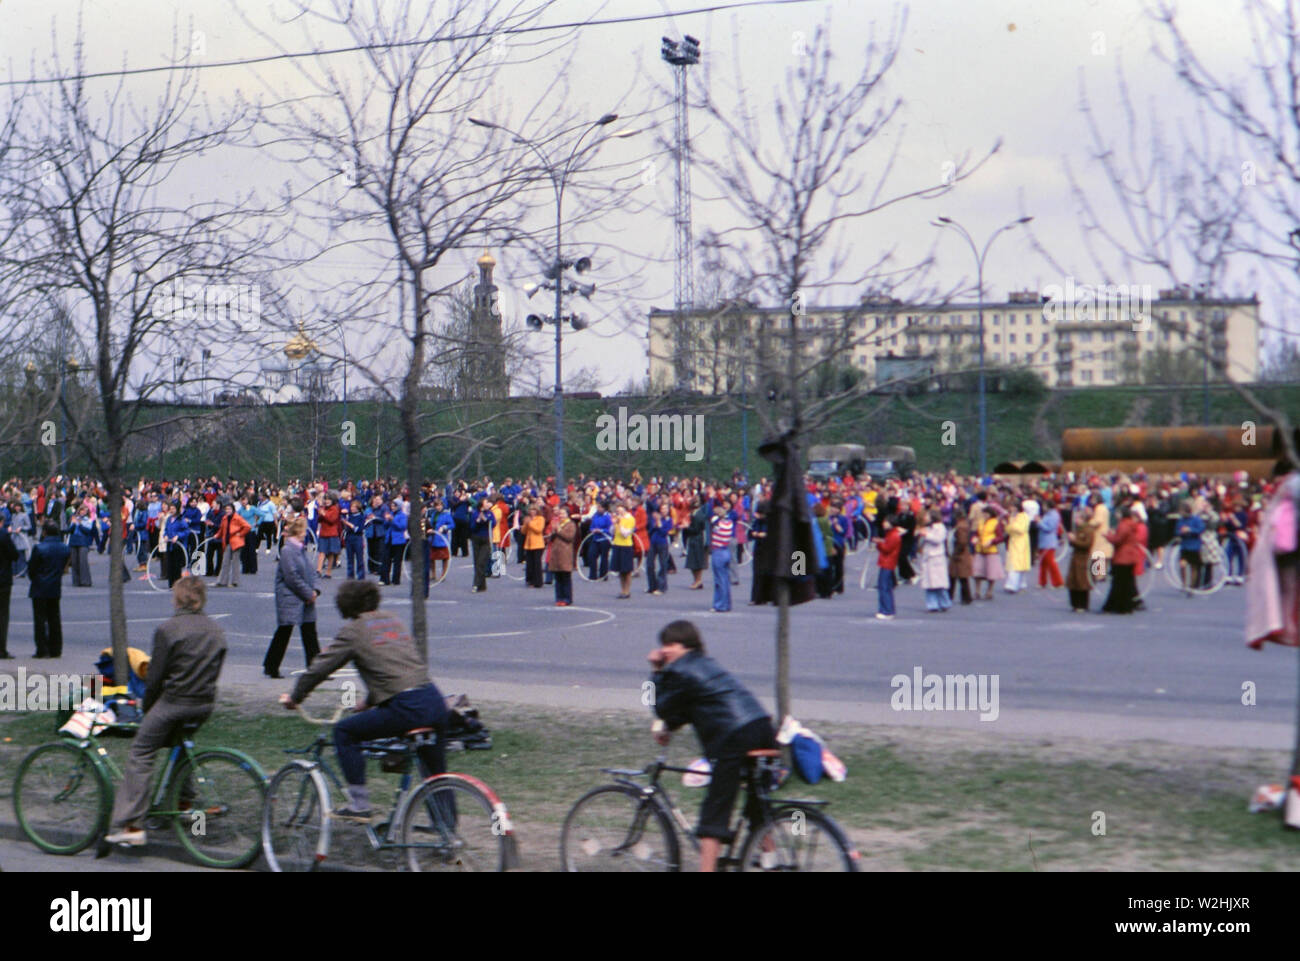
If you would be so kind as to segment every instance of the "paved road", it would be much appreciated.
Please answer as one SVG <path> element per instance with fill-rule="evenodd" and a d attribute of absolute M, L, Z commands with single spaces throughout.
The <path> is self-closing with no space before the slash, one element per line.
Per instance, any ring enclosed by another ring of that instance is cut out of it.
<path fill-rule="evenodd" d="M 1036 589 L 940 614 L 926 614 L 921 590 L 903 586 L 897 593 L 899 616 L 893 623 L 874 620 L 875 594 L 857 587 L 862 554 L 850 559 L 851 585 L 845 595 L 793 609 L 793 689 L 797 714 L 824 719 L 967 726 L 1010 734 L 1084 734 L 1106 739 L 1145 737 L 1195 743 L 1289 748 L 1296 711 L 1297 683 L 1295 653 L 1276 648 L 1254 653 L 1242 644 L 1243 589 L 1228 586 L 1212 598 L 1185 598 L 1161 583 L 1148 598 L 1148 611 L 1127 617 L 1070 614 L 1064 592 Z M 646 654 L 662 624 L 681 616 L 699 623 L 710 651 L 760 693 L 772 690 L 775 609 L 747 606 L 750 570 L 743 568 L 733 613 L 710 613 L 711 590 L 686 591 L 687 572 L 670 576 L 668 594 L 652 598 L 638 579 L 631 600 L 616 600 L 616 584 L 576 582 L 576 607 L 556 609 L 550 588 L 535 591 L 507 578 L 490 581 L 486 594 L 472 595 L 467 560 L 457 557 L 447 580 L 433 588 L 429 603 L 432 671 L 445 688 L 533 703 L 639 709 Z M 259 666 L 274 624 L 273 559 L 259 554 L 260 573 L 235 589 L 210 589 L 209 612 L 221 618 L 229 639 L 228 684 L 266 685 L 269 697 L 283 687 L 261 678 Z M 1000 713 L 994 722 L 981 722 L 976 714 L 901 712 L 890 709 L 895 675 L 911 676 L 917 667 L 928 673 L 997 675 Z M 94 588 L 64 588 L 65 671 L 89 671 L 108 637 L 105 555 L 92 558 Z M 170 597 L 137 580 L 126 591 L 131 644 L 149 649 L 152 628 L 168 616 Z M 22 657 L 34 651 L 30 613 L 20 581 L 11 613 L 10 651 Z M 340 625 L 331 599 L 339 578 L 325 582 L 320 612 L 322 638 Z M 409 608 L 406 584 L 383 589 L 387 607 Z M 300 669 L 302 652 L 295 636 L 284 669 Z M 16 660 L 1 670 L 22 664 L 50 671 L 52 662 Z M 1242 705 L 1245 682 L 1255 685 L 1255 706 Z"/>

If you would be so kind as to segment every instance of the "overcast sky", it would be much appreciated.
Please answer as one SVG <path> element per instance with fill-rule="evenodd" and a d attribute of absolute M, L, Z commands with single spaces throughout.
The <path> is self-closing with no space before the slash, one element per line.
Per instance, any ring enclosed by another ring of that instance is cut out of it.
<path fill-rule="evenodd" d="M 1081 283 L 1098 281 L 1081 241 L 1062 163 L 1069 156 L 1087 188 L 1102 198 L 1105 186 L 1087 161 L 1088 140 L 1078 108 L 1081 79 L 1086 84 L 1099 116 L 1118 125 L 1114 71 L 1122 60 L 1140 108 L 1153 107 L 1172 123 L 1192 108 L 1168 69 L 1151 55 L 1157 30 L 1137 0 L 922 0 L 903 6 L 865 0 L 835 0 L 686 14 L 705 0 L 558 0 L 544 18 L 547 23 L 659 14 L 660 20 L 585 27 L 572 39 L 568 105 L 596 118 L 621 98 L 623 111 L 655 110 L 649 119 L 669 122 L 671 110 L 656 91 L 671 84 L 670 68 L 659 60 L 659 36 L 689 33 L 701 39 L 707 68 L 718 81 L 730 82 L 738 69 L 755 106 L 797 59 L 798 40 L 829 20 L 845 78 L 855 75 L 871 22 L 883 33 L 900 13 L 907 17 L 900 59 L 889 77 L 890 92 L 903 98 L 900 162 L 891 181 L 901 189 L 941 180 L 946 164 L 966 154 L 977 156 L 1001 137 L 1004 147 L 980 173 L 940 200 L 907 204 L 872 218 L 851 241 L 865 263 L 892 247 L 902 263 L 937 253 L 936 285 L 949 288 L 974 277 L 970 250 L 954 235 L 941 236 L 928 222 L 939 213 L 959 220 L 979 239 L 1015 217 L 1033 214 L 1035 236 Z M 645 315 L 650 306 L 672 307 L 671 158 L 655 154 L 655 132 L 606 147 L 601 160 L 654 163 L 656 210 L 639 214 L 632 223 L 610 221 L 607 237 L 594 228 L 568 241 L 592 253 L 609 278 L 588 307 L 596 327 L 566 339 L 566 368 L 596 367 L 608 391 L 646 375 Z M 269 54 L 269 46 L 218 1 L 118 0 L 81 8 L 88 68 L 101 71 L 166 63 L 174 26 L 203 35 L 200 63 Z M 42 72 L 52 49 L 51 21 L 57 21 L 60 57 L 69 62 L 79 5 L 60 0 L 4 0 L 3 59 L 12 77 Z M 1207 64 L 1225 74 L 1241 73 L 1251 56 L 1250 40 L 1236 2 L 1201 0 L 1180 5 L 1180 23 Z M 989 258 L 986 281 L 993 295 L 1065 282 L 1062 272 L 1035 253 L 1026 235 L 1004 235 Z M 536 277 L 536 261 L 513 250 L 495 250 L 504 311 L 517 320 L 528 304 L 517 289 Z M 735 222 L 699 168 L 695 170 L 694 234 Z M 283 170 L 249 168 L 247 159 L 213 158 L 227 186 L 268 188 L 283 179 Z M 244 68 L 202 71 L 202 90 L 216 101 L 263 86 Z M 550 68 L 543 62 L 501 78 L 507 113 Z M 1233 273 L 1232 293 L 1259 291 L 1273 320 L 1277 299 L 1243 268 Z M 258 72 L 292 96 L 297 74 L 283 66 Z M 697 152 L 718 147 L 703 117 L 691 117 Z M 441 281 L 470 274 L 477 249 L 442 268 Z M 132 90 L 146 100 L 159 81 L 156 76 L 133 79 Z M 1163 278 L 1153 273 L 1117 279 L 1162 286 Z M 222 189 L 204 175 L 189 190 Z M 286 28 L 284 44 L 293 48 L 299 32 Z M 248 10 L 285 4 L 271 0 Z"/>

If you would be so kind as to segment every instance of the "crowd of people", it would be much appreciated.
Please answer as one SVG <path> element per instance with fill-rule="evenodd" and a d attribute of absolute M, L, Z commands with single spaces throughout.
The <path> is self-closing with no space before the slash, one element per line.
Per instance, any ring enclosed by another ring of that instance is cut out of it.
<path fill-rule="evenodd" d="M 136 562 L 123 576 L 149 577 L 152 556 L 169 585 L 192 573 L 215 579 L 214 587 L 233 588 L 275 552 L 277 598 L 296 589 L 299 603 L 320 578 L 377 579 L 380 585 L 401 585 L 415 519 L 424 534 L 425 593 L 444 578 L 454 555 L 473 563 L 473 591 L 480 594 L 505 564 L 520 565 L 527 588 L 553 587 L 557 606 L 573 605 L 575 571 L 593 582 L 617 581 L 616 599 L 631 598 L 634 576 L 644 570 L 646 594 L 662 597 L 681 566 L 689 575 L 680 589 L 704 591 L 710 573 L 713 612 L 731 611 L 739 567 L 763 550 L 772 487 L 768 479 L 640 478 L 635 472 L 627 479 L 576 477 L 560 492 L 547 480 L 485 477 L 440 485 L 426 482 L 415 496 L 399 479 L 274 484 L 227 479 L 141 479 L 124 499 L 119 519 L 127 556 Z M 963 477 L 953 473 L 884 479 L 848 476 L 805 482 L 815 552 L 803 565 L 818 597 L 829 599 L 845 593 L 847 556 L 864 547 L 876 552 L 877 617 L 886 621 L 896 614 L 896 587 L 913 583 L 923 589 L 927 613 L 992 599 L 999 582 L 1008 595 L 1029 589 L 1036 565 L 1039 588 L 1067 590 L 1071 612 L 1087 611 L 1094 586 L 1107 586 L 1104 612 L 1129 613 L 1142 607 L 1136 584 L 1149 557 L 1163 567 L 1167 545 L 1177 538 L 1181 575 L 1190 586 L 1204 576 L 1203 541 L 1220 543 L 1229 584 L 1242 584 L 1269 483 L 1237 478 L 1225 481 L 1186 475 L 1151 477 L 1140 471 L 1130 475 L 1020 479 Z M 65 570 L 73 588 L 91 586 L 90 553 L 109 547 L 108 493 L 91 478 L 57 478 L 25 483 L 13 478 L 1 490 L 0 596 L 6 616 L 13 577 L 29 576 L 40 656 L 58 656 L 62 646 L 57 604 Z M 285 643 L 283 618 L 265 667 L 275 675 Z M 304 624 L 304 647 L 315 649 L 314 628 Z M 291 566 L 281 561 L 287 539 L 295 552 Z M 749 603 L 759 603 L 757 580 Z M 0 632 L 0 657 L 8 653 Z"/>

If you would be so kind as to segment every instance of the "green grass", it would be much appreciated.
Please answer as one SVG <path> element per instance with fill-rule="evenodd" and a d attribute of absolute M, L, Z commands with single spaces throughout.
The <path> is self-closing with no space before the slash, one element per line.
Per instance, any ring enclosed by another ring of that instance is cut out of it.
<path fill-rule="evenodd" d="M 725 403 L 699 398 L 666 404 L 641 398 L 566 401 L 565 451 L 567 473 L 614 473 L 727 475 L 744 464 L 743 449 L 747 444 L 749 471 L 756 476 L 768 472 L 757 452 L 763 430 L 756 412 L 745 418 Z M 316 446 L 316 473 L 336 477 L 342 474 L 342 403 L 208 411 L 208 424 L 171 426 L 163 434 L 138 436 L 129 453 L 125 476 L 239 476 L 306 477 L 312 467 L 312 446 Z M 1202 423 L 1202 391 L 1196 386 L 1179 388 L 1113 387 L 1056 392 L 1039 399 L 991 392 L 988 396 L 988 442 L 990 466 L 1003 460 L 1058 459 L 1061 431 L 1070 427 L 1158 426 Z M 977 405 L 974 393 L 948 392 L 905 397 L 885 395 L 859 397 L 808 438 L 808 443 L 906 444 L 915 447 L 922 470 L 974 470 L 978 450 Z M 554 436 L 552 406 L 548 399 L 519 399 L 454 409 L 442 402 L 427 402 L 422 425 L 428 433 L 447 430 L 509 410 L 510 414 L 469 432 L 475 439 L 492 438 L 459 472 L 457 476 L 544 476 L 553 472 Z M 623 405 L 632 413 L 704 413 L 703 459 L 687 462 L 682 452 L 609 452 L 596 450 L 596 418 Z M 405 471 L 396 406 L 353 401 L 345 418 L 355 425 L 355 445 L 347 449 L 351 476 L 373 476 L 377 464 L 381 475 L 402 475 Z M 468 439 L 442 439 L 423 450 L 422 476 L 444 478 L 468 447 Z M 1229 388 L 1211 389 L 1211 424 L 1236 424 L 1259 417 Z M 1300 388 L 1283 386 L 1257 389 L 1262 399 L 1285 409 L 1294 422 L 1300 422 Z M 155 420 L 185 412 L 180 408 L 159 407 L 146 413 L 144 420 Z M 15 463 L 13 472 L 28 473 L 45 469 L 34 461 Z M 70 471 L 88 469 L 74 455 Z M 944 430 L 950 420 L 955 427 L 955 438 Z"/>
<path fill-rule="evenodd" d="M 827 724 L 816 726 L 850 770 L 844 784 L 790 782 L 781 795 L 827 799 L 830 813 L 852 834 L 868 868 L 906 870 L 1294 870 L 1300 867 L 1300 835 L 1282 830 L 1279 814 L 1247 814 L 1246 803 L 1256 784 L 1280 780 L 1287 760 L 1280 752 L 1247 752 L 1157 744 L 1095 744 L 1082 740 L 1045 742 L 1003 741 L 972 733 Z M 547 870 L 556 867 L 559 828 L 570 805 L 588 789 L 606 781 L 600 767 L 640 767 L 655 755 L 646 718 L 636 713 L 568 711 L 485 703 L 479 705 L 495 739 L 492 750 L 450 754 L 450 767 L 482 778 L 506 801 L 515 822 L 526 869 Z M 199 734 L 199 744 L 236 747 L 256 757 L 270 775 L 287 759 L 281 748 L 308 744 L 316 731 L 297 718 L 225 703 Z M 15 715 L 0 718 L 0 749 L 0 796 L 8 796 L 17 764 L 29 748 L 52 737 L 51 715 Z M 665 783 L 692 819 L 703 792 L 684 788 L 674 775 Z M 699 754 L 693 736 L 685 733 L 674 739 L 669 758 L 684 765 Z M 372 798 L 381 807 L 396 779 L 373 769 Z M 109 749 L 120 758 L 130 742 L 108 738 Z M 1105 813 L 1105 836 L 1092 833 L 1097 810 Z"/>

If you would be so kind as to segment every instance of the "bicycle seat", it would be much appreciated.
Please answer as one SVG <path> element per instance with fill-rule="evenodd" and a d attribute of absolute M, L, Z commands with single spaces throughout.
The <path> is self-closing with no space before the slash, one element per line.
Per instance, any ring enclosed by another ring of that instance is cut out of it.
<path fill-rule="evenodd" d="M 782 751 L 778 749 L 760 749 L 747 751 L 747 756 L 751 758 L 778 758 L 782 756 Z"/>

